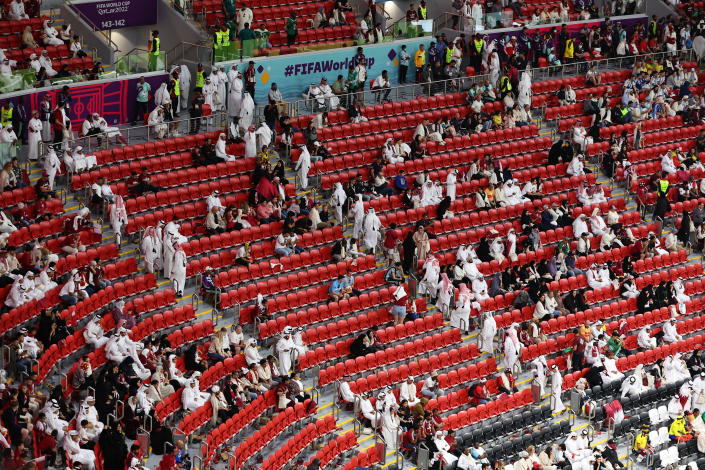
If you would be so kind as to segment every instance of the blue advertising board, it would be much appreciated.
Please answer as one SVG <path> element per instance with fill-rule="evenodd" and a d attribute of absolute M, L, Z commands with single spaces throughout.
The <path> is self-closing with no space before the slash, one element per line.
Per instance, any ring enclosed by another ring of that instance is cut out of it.
<path fill-rule="evenodd" d="M 284 98 L 288 100 L 300 98 L 302 93 L 313 83 L 319 83 L 322 77 L 327 77 L 329 85 L 336 80 L 338 75 L 346 76 L 348 68 L 356 53 L 356 46 L 301 54 L 295 54 L 261 58 L 254 58 L 257 81 L 255 92 L 255 100 L 259 103 L 264 103 L 272 83 L 276 83 Z M 433 38 L 428 36 L 419 38 L 363 46 L 363 51 L 367 61 L 368 79 L 374 79 L 384 70 L 388 71 L 391 84 L 398 85 L 398 56 L 402 45 L 406 45 L 413 65 L 413 56 L 419 45 L 423 44 L 427 47 Z M 232 66 L 237 66 L 243 74 L 249 59 L 243 61 L 232 61 L 219 63 L 215 66 L 225 66 L 226 73 Z M 413 71 L 409 71 L 409 76 L 413 78 Z"/>

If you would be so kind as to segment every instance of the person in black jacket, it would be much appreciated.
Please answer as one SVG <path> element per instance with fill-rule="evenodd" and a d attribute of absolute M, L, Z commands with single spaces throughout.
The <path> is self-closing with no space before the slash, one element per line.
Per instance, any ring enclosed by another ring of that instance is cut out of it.
<path fill-rule="evenodd" d="M 602 455 L 605 459 L 611 463 L 614 469 L 624 468 L 624 466 L 619 459 L 616 450 L 617 450 L 617 446 L 614 439 L 609 439 L 605 447 L 602 451 Z"/>
<path fill-rule="evenodd" d="M 124 470 L 126 456 L 128 452 L 125 442 L 125 436 L 121 432 L 119 423 L 113 422 L 111 426 L 104 429 L 99 436 L 98 443 L 100 447 L 104 462 L 103 466 L 104 470 Z"/>
<path fill-rule="evenodd" d="M 549 151 L 548 160 L 548 164 L 555 165 L 561 162 L 568 163 L 573 159 L 573 149 L 569 141 L 564 139 L 561 139 L 554 143 Z"/>

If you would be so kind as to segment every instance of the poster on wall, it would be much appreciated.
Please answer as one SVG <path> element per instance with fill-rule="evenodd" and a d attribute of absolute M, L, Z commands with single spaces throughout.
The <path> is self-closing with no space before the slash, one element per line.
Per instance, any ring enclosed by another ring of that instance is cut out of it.
<path fill-rule="evenodd" d="M 80 129 L 85 118 L 94 113 L 99 113 L 111 125 L 127 122 L 132 119 L 135 109 L 135 105 L 137 78 L 130 79 L 89 82 L 85 84 L 70 87 L 71 101 L 69 114 L 74 130 Z M 19 94 L 6 100 L 0 100 L 0 105 L 7 101 L 15 103 L 23 99 L 26 109 L 38 109 L 45 95 L 49 95 L 52 105 L 56 105 L 58 93 L 62 90 L 60 86 L 51 89 Z M 146 76 L 145 80 L 150 84 L 153 95 L 160 85 L 168 80 L 168 75 L 163 73 Z M 150 102 L 150 110 L 154 103 Z"/>
<path fill-rule="evenodd" d="M 69 5 L 85 19 L 92 24 L 97 30 L 104 30 L 125 28 L 138 26 L 153 25 L 157 23 L 157 0 L 110 0 L 106 1 L 88 0 L 75 0 Z"/>
<path fill-rule="evenodd" d="M 331 86 L 340 74 L 347 79 L 348 67 L 352 65 L 357 47 L 348 47 L 304 54 L 293 54 L 254 60 L 257 83 L 255 90 L 255 100 L 259 103 L 265 103 L 272 83 L 276 84 L 286 100 L 300 98 L 302 93 L 306 91 L 312 83 L 319 83 L 324 76 Z M 384 69 L 388 71 L 390 81 L 393 85 L 398 83 L 399 54 L 402 44 L 406 45 L 408 53 L 412 56 L 421 44 L 427 45 L 434 39 L 429 37 L 409 39 L 410 40 L 363 46 L 363 52 L 365 56 L 368 75 L 368 81 L 377 78 Z M 226 62 L 216 65 L 223 65 L 227 72 L 232 66 L 236 66 L 243 75 L 248 64 L 246 59 L 244 62 Z M 413 72 L 409 72 L 409 77 L 413 76 Z"/>

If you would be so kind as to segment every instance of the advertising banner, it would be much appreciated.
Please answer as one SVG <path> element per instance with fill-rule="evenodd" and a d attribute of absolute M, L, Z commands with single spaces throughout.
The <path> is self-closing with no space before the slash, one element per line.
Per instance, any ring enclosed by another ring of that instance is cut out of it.
<path fill-rule="evenodd" d="M 99 30 L 104 30 L 125 28 L 139 26 L 152 25 L 157 23 L 157 0 L 108 0 L 104 1 L 90 0 L 82 1 L 78 0 L 71 3 L 71 7 L 75 10 L 86 20 Z"/>
<path fill-rule="evenodd" d="M 98 81 L 70 87 L 70 92 L 72 99 L 69 114 L 74 129 L 79 129 L 86 117 L 93 113 L 97 113 L 106 119 L 109 124 L 114 125 L 127 122 L 132 119 L 135 109 L 137 77 L 131 79 Z M 56 95 L 61 91 L 61 87 L 57 86 L 50 89 L 40 90 L 12 97 L 6 100 L 0 100 L 0 105 L 8 101 L 16 103 L 22 99 L 27 110 L 40 109 L 40 103 L 46 94 L 50 95 L 52 104 L 56 106 L 57 100 Z M 145 80 L 150 84 L 152 97 L 159 86 L 168 79 L 167 73 L 157 74 L 153 73 L 145 76 Z M 150 99 L 150 110 L 153 109 L 153 103 Z"/>
<path fill-rule="evenodd" d="M 326 77 L 329 84 L 333 83 L 339 74 L 347 77 L 348 68 L 356 53 L 356 46 L 302 54 L 295 54 L 254 59 L 257 81 L 254 100 L 258 103 L 265 103 L 272 83 L 276 83 L 284 98 L 288 100 L 300 98 L 312 83 L 319 83 L 322 77 Z M 402 45 L 406 45 L 413 66 L 413 55 L 421 43 L 427 46 L 433 40 L 432 36 L 364 46 L 363 51 L 367 61 L 368 81 L 375 78 L 387 69 L 391 85 L 398 85 L 398 55 Z M 248 60 L 224 62 L 217 64 L 225 67 L 226 72 L 233 66 L 237 66 L 243 75 L 248 64 Z M 413 77 L 413 70 L 409 70 L 408 77 Z"/>

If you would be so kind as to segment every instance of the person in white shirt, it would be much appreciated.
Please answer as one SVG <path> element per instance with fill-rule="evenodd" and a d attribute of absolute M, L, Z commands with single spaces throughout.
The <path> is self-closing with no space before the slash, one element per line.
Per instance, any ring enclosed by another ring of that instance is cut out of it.
<path fill-rule="evenodd" d="M 192 379 L 182 392 L 182 401 L 183 409 L 188 412 L 194 411 L 204 405 L 210 398 L 210 394 L 206 392 L 203 392 L 198 389 L 198 383 L 197 379 Z"/>
<path fill-rule="evenodd" d="M 637 343 L 640 348 L 649 350 L 650 349 L 654 349 L 657 345 L 656 338 L 652 338 L 650 335 L 650 326 L 646 325 L 639 332 L 637 336 Z"/>
<path fill-rule="evenodd" d="M 235 161 L 236 157 L 227 153 L 226 142 L 226 137 L 224 133 L 221 133 L 215 146 L 215 153 L 216 157 L 220 158 L 227 162 L 228 161 Z"/>
<path fill-rule="evenodd" d="M 674 163 L 673 156 L 677 154 L 675 150 L 671 150 L 673 151 L 669 151 L 661 157 L 661 170 L 669 174 L 675 174 L 677 171 L 676 164 Z"/>
<path fill-rule="evenodd" d="M 438 372 L 434 370 L 430 374 L 424 381 L 421 390 L 421 394 L 430 399 L 438 397 L 440 393 L 441 394 L 438 388 L 438 381 L 437 383 Z"/>
<path fill-rule="evenodd" d="M 92 450 L 82 449 L 79 444 L 79 431 L 73 430 L 68 432 L 63 440 L 63 449 L 69 456 L 72 461 L 81 463 L 83 465 L 89 470 L 94 470 L 96 457 Z"/>
<path fill-rule="evenodd" d="M 481 470 L 481 465 L 477 462 L 473 458 L 471 454 L 471 449 L 472 448 L 468 447 L 463 450 L 462 454 L 458 457 L 457 468 L 460 470 Z"/>
<path fill-rule="evenodd" d="M 46 72 L 49 77 L 53 77 L 58 73 L 53 67 L 53 61 L 49 55 L 47 50 L 43 50 L 41 54 L 38 59 L 40 66 L 45 68 Z"/>
<path fill-rule="evenodd" d="M 9 5 L 8 12 L 8 20 L 25 20 L 30 18 L 25 11 L 23 0 L 15 0 Z"/>
<path fill-rule="evenodd" d="M 298 180 L 300 188 L 304 190 L 308 189 L 308 175 L 311 168 L 311 156 L 309 151 L 304 143 L 301 147 L 301 152 L 295 166 L 295 170 L 297 171 Z"/>
<path fill-rule="evenodd" d="M 588 136 L 586 131 L 584 127 L 580 125 L 576 125 L 573 129 L 573 142 L 580 146 L 581 152 L 585 152 L 588 146 L 593 143 L 592 137 Z"/>
<path fill-rule="evenodd" d="M 575 176 L 584 175 L 585 173 L 584 171 L 583 158 L 582 154 L 576 154 L 571 161 L 567 167 L 566 172 L 568 175 Z"/>
<path fill-rule="evenodd" d="M 29 121 L 28 126 L 28 159 L 35 162 L 38 158 L 39 152 L 39 144 L 42 140 L 42 134 L 43 126 L 42 122 L 39 118 L 39 112 L 36 110 L 32 110 L 32 117 Z"/>
<path fill-rule="evenodd" d="M 405 381 L 401 384 L 400 389 L 399 397 L 400 401 L 406 400 L 411 408 L 412 407 L 421 402 L 417 396 L 417 392 L 413 377 L 407 377 Z"/>
<path fill-rule="evenodd" d="M 373 81 L 371 88 L 372 92 L 376 95 L 376 100 L 378 103 L 382 101 L 388 101 L 391 90 L 390 83 L 387 70 L 383 70 L 381 74 Z M 385 94 L 382 96 L 383 92 Z"/>
<path fill-rule="evenodd" d="M 101 324 L 101 318 L 96 314 L 88 323 L 84 329 L 83 334 L 86 343 L 94 346 L 95 350 L 97 350 L 104 346 L 108 341 L 110 339 L 104 336 L 104 331 Z"/>
<path fill-rule="evenodd" d="M 97 113 L 93 113 L 93 119 L 97 124 L 101 132 L 106 134 L 108 139 L 115 138 L 120 144 L 126 145 L 127 143 L 126 139 L 121 134 L 118 127 L 113 126 L 109 126 L 106 120 Z"/>
<path fill-rule="evenodd" d="M 673 343 L 682 340 L 682 335 L 678 334 L 676 324 L 676 318 L 672 318 L 663 323 L 662 330 L 663 336 L 662 338 L 665 343 Z"/>
<path fill-rule="evenodd" d="M 168 126 L 164 120 L 164 111 L 162 106 L 157 106 L 149 115 L 148 120 L 148 124 L 157 139 L 163 139 L 166 135 L 168 131 Z M 156 103 L 156 97 L 155 100 Z"/>

